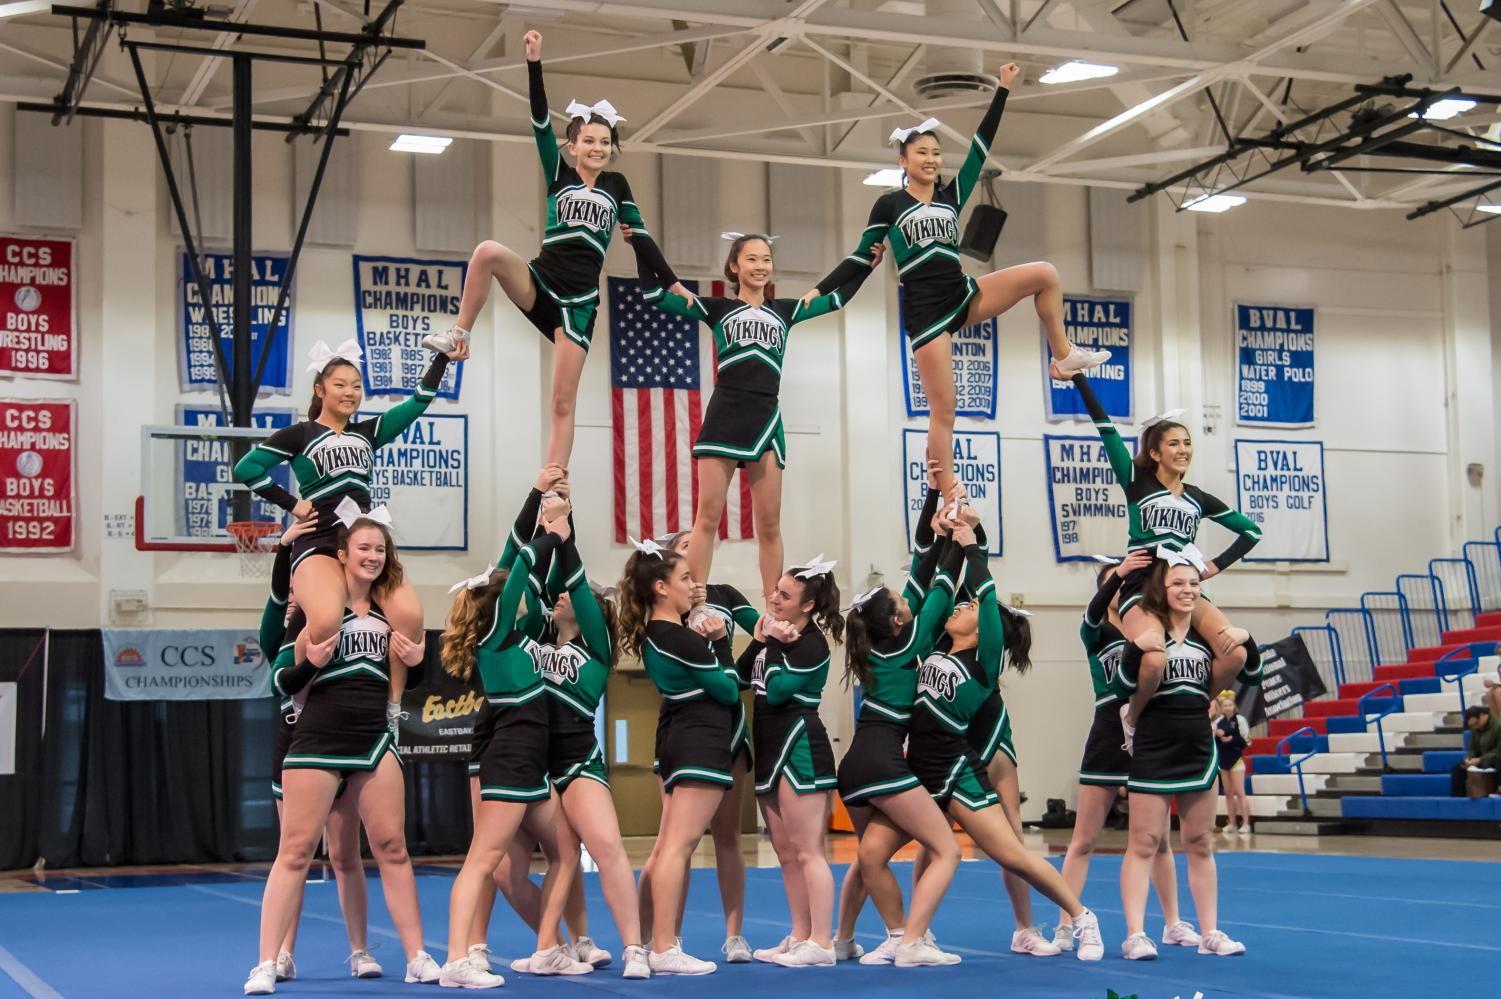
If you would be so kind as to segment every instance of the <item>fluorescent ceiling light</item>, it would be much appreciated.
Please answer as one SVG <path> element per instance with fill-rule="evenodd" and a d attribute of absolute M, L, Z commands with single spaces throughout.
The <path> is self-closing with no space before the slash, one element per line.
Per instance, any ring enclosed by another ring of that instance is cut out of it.
<path fill-rule="evenodd" d="M 1425 120 L 1441 121 L 1450 119 L 1475 107 L 1476 101 L 1460 98 L 1451 98 L 1438 101 L 1429 106 L 1421 115 L 1415 112 L 1408 115 L 1409 119 L 1421 117 Z"/>
<path fill-rule="evenodd" d="M 1242 196 L 1223 194 L 1213 194 L 1200 197 L 1183 205 L 1187 210 L 1208 213 L 1222 213 L 1245 203 L 1246 199 Z"/>
<path fill-rule="evenodd" d="M 1482 204 L 1476 206 L 1476 210 L 1480 212 L 1496 215 L 1501 215 L 1501 204 Z"/>
<path fill-rule="evenodd" d="M 451 137 L 403 133 L 397 136 L 388 148 L 393 151 L 432 154 L 441 154 L 453 141 Z"/>
<path fill-rule="evenodd" d="M 863 184 L 867 186 L 884 187 L 896 187 L 902 183 L 903 171 L 899 168 L 893 167 L 876 170 L 863 178 Z"/>
<path fill-rule="evenodd" d="M 15 2 L 8 2 L 0 3 L 0 19 L 50 11 L 52 4 L 52 0 L 15 0 Z"/>
<path fill-rule="evenodd" d="M 1083 60 L 1073 60 L 1047 70 L 1039 78 L 1039 82 L 1045 84 L 1064 84 L 1109 77 L 1115 75 L 1120 71 L 1118 66 L 1091 63 Z"/>

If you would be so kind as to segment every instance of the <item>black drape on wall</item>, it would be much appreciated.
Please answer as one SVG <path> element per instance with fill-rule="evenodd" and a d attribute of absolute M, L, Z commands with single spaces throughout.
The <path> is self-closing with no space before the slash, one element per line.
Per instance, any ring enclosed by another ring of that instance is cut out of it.
<path fill-rule="evenodd" d="M 16 777 L 0 777 L 0 869 L 32 866 L 39 857 L 50 867 L 255 861 L 274 857 L 277 833 L 275 805 L 269 789 L 272 736 L 277 719 L 274 699 L 181 701 L 113 701 L 105 699 L 100 631 L 50 631 L 44 737 L 40 662 L 34 689 L 23 686 Z M 471 834 L 468 782 L 463 764 L 423 762 L 406 766 L 408 850 L 415 855 L 464 852 Z M 24 661 L 30 649 L 48 632 L 0 629 L 0 671 Z M 31 768 L 27 777 L 21 773 L 24 760 Z"/>
<path fill-rule="evenodd" d="M 15 769 L 13 774 L 0 774 L 0 870 L 30 866 L 35 860 L 40 821 L 39 805 L 43 783 L 42 724 L 45 683 L 46 633 L 43 629 L 0 630 L 0 683 L 16 683 L 16 728 L 14 734 Z"/>

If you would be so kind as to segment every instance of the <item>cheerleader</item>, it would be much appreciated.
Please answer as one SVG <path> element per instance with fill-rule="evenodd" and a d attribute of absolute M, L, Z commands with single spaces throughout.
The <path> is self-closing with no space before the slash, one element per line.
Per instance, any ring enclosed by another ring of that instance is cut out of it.
<path fill-rule="evenodd" d="M 907 763 L 935 800 L 987 855 L 1064 908 L 1073 924 L 1080 960 L 1098 960 L 1104 955 L 1096 916 L 1083 905 L 1054 868 L 1025 849 L 1004 813 L 988 773 L 967 738 L 977 710 L 994 689 L 1008 655 L 1014 667 L 1028 659 L 1031 631 L 1025 618 L 999 606 L 984 552 L 970 523 L 963 519 L 954 524 L 950 543 L 962 546 L 966 563 L 964 584 L 976 598 L 957 607 L 944 626 L 950 647 L 927 657 L 919 668 Z"/>
<path fill-rule="evenodd" d="M 575 165 L 571 166 L 560 157 L 543 84 L 540 33 L 532 29 L 523 38 L 528 70 L 531 123 L 547 188 L 547 223 L 539 255 L 527 263 L 516 251 L 490 240 L 478 244 L 467 267 L 456 326 L 443 333 L 430 334 L 422 345 L 449 354 L 470 340 L 470 331 L 488 299 L 492 278 L 532 325 L 553 343 L 551 425 L 545 460 L 566 467 L 573 443 L 577 389 L 593 333 L 599 301 L 599 282 L 607 248 L 617 221 L 631 226 L 633 244 L 648 255 L 657 274 L 664 275 L 674 292 L 685 293 L 647 231 L 625 175 L 605 169 L 621 152 L 617 124 L 624 120 L 607 100 L 589 107 L 573 101 L 568 106 L 567 150 Z"/>
<path fill-rule="evenodd" d="M 746 467 L 752 494 L 763 596 L 772 593 L 783 567 L 783 549 L 780 525 L 783 471 L 786 461 L 785 433 L 779 403 L 780 381 L 793 326 L 843 308 L 859 289 L 882 256 L 878 245 L 868 266 L 852 267 L 848 277 L 826 295 L 812 291 L 802 299 L 771 299 L 766 296 L 773 272 L 773 237 L 759 234 L 723 233 L 731 241 L 723 272 L 734 298 L 691 297 L 664 292 L 662 285 L 672 276 L 653 274 L 646 241 L 635 242 L 643 296 L 665 312 L 701 321 L 711 328 L 716 352 L 716 384 L 693 448 L 699 499 L 687 555 L 697 581 L 707 581 L 726 498 L 737 468 Z"/>
<path fill-rule="evenodd" d="M 733 779 L 731 704 L 739 700 L 739 690 L 724 620 L 711 614 L 693 630 L 681 623 L 692 605 L 694 583 L 686 559 L 650 540 L 636 543 L 617 588 L 620 645 L 628 655 L 640 655 L 645 670 L 662 695 L 657 738 L 659 770 L 667 796 L 657 838 L 637 890 L 652 897 L 652 939 L 649 964 L 652 974 L 704 975 L 716 971 L 716 964 L 685 954 L 677 937 L 677 918 L 687 886 L 691 856 Z"/>
<path fill-rule="evenodd" d="M 402 569 L 386 523 L 384 507 L 367 516 L 351 513 L 336 547 L 345 575 L 341 585 L 350 598 L 342 626 L 323 642 L 309 642 L 306 629 L 297 637 L 294 666 L 278 669 L 272 680 L 279 696 L 294 696 L 309 688 L 282 766 L 282 827 L 277 856 L 266 882 L 260 926 L 260 961 L 245 984 L 245 995 L 269 994 L 275 992 L 276 958 L 297 909 L 306 873 L 343 781 L 363 824 L 380 872 L 386 905 L 408 958 L 405 978 L 408 983 L 437 981 L 439 968 L 422 947 L 421 923 L 414 878 L 404 839 L 404 790 L 400 763 L 384 713 L 390 682 L 389 663 L 398 659 L 410 668 L 421 664 L 425 648 L 389 626 L 371 594 L 391 591 L 402 582 Z"/>
<path fill-rule="evenodd" d="M 956 177 L 946 185 L 941 182 L 942 153 L 937 135 L 941 123 L 932 117 L 913 127 L 894 129 L 889 139 L 898 146 L 897 164 L 903 169 L 903 186 L 877 199 L 856 250 L 816 288 L 821 295 L 834 290 L 871 263 L 875 245 L 888 240 L 903 289 L 902 318 L 931 408 L 927 455 L 941 461 L 940 477 L 944 493 L 957 499 L 963 491 L 954 476 L 952 438 L 955 409 L 951 335 L 965 327 L 1002 314 L 1028 296 L 1033 298 L 1053 355 L 1052 372 L 1057 379 L 1096 366 L 1109 358 L 1110 352 L 1085 350 L 1069 344 L 1064 329 L 1061 285 L 1054 265 L 1041 262 L 1005 268 L 974 281 L 960 269 L 958 217 L 981 177 L 1011 86 L 1021 71 L 1014 62 L 999 69 L 999 84 Z"/>
<path fill-rule="evenodd" d="M 1181 840 L 1188 857 L 1189 883 L 1202 933 L 1197 953 L 1220 956 L 1244 954 L 1244 944 L 1233 940 L 1217 927 L 1217 876 L 1211 841 L 1216 812 L 1215 782 L 1218 775 L 1218 754 L 1212 729 L 1205 723 L 1205 710 L 1216 681 L 1213 652 L 1192 623 L 1203 571 L 1181 554 L 1164 548 L 1141 591 L 1142 611 L 1154 618 L 1166 637 L 1167 664 L 1160 683 L 1142 713 L 1135 735 L 1127 786 L 1130 796 L 1129 841 L 1121 872 L 1121 894 L 1128 929 L 1121 953 L 1129 960 L 1155 959 L 1157 949 L 1143 930 L 1149 871 L 1170 821 L 1170 807 L 1176 798 Z M 1127 644 L 1115 682 L 1119 694 L 1129 696 L 1138 688 L 1143 656 L 1141 644 Z M 1259 656 L 1250 660 L 1237 677 L 1243 684 L 1260 685 L 1261 669 Z"/>
<path fill-rule="evenodd" d="M 755 959 L 788 967 L 833 966 L 837 960 L 833 946 L 834 885 L 825 850 L 830 793 L 837 785 L 832 748 L 818 711 L 831 660 L 826 634 L 839 642 L 845 625 L 839 614 L 839 593 L 833 574 L 836 563 L 819 556 L 804 566 L 791 567 L 781 577 L 768 599 L 768 615 L 760 620 L 753 640 L 740 657 L 738 668 L 756 691 L 753 732 L 756 755 L 756 793 L 781 870 L 791 915 L 792 932 L 775 947 L 754 951 Z"/>
<path fill-rule="evenodd" d="M 1131 573 L 1150 566 L 1153 556 L 1144 550 L 1130 553 L 1122 562 L 1101 567 L 1096 593 L 1086 608 L 1079 632 L 1087 655 L 1095 701 L 1095 713 L 1080 765 L 1076 804 L 1076 820 L 1062 868 L 1063 878 L 1081 897 L 1096 842 L 1120 790 L 1127 785 L 1131 758 L 1124 749 L 1118 698 L 1112 686 L 1126 645 L 1115 609 L 1115 599 L 1123 580 Z M 1163 944 L 1197 947 L 1201 937 L 1190 923 L 1180 919 L 1175 866 L 1170 845 L 1170 828 L 1165 828 L 1152 864 L 1151 878 L 1164 918 Z M 1073 949 L 1072 926 L 1062 910 L 1052 943 L 1064 951 Z"/>
<path fill-rule="evenodd" d="M 1245 766 L 1242 756 L 1249 742 L 1249 728 L 1244 717 L 1238 714 L 1235 696 L 1232 691 L 1226 690 L 1220 693 L 1215 703 L 1219 716 L 1213 723 L 1219 756 L 1220 778 L 1226 800 L 1227 822 L 1222 831 L 1228 834 L 1232 831 L 1247 836 L 1251 831 L 1251 819 L 1248 800 L 1245 793 Z"/>

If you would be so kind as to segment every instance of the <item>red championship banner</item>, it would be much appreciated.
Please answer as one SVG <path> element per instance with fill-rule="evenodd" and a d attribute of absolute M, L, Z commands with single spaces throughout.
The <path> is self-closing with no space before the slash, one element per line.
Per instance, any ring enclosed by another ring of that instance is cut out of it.
<path fill-rule="evenodd" d="M 0 553 L 48 553 L 69 552 L 74 548 L 75 518 L 74 402 L 68 401 L 0 400 Z"/>
<path fill-rule="evenodd" d="M 8 236 L 0 236 L 0 375 L 76 380 L 76 308 L 75 245 L 72 239 Z"/>

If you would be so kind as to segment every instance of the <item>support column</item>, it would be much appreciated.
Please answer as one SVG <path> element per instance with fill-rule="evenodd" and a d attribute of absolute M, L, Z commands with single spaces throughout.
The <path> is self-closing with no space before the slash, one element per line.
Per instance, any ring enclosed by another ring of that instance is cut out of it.
<path fill-rule="evenodd" d="M 1465 230 L 1449 223 L 1445 228 L 1443 251 L 1443 298 L 1446 380 L 1446 416 L 1448 428 L 1449 534 L 1454 555 L 1466 540 L 1490 539 L 1497 522 L 1497 470 L 1489 465 L 1496 454 L 1497 427 L 1494 394 L 1486 227 Z M 1480 480 L 1472 479 L 1471 466 L 1479 466 Z"/>

